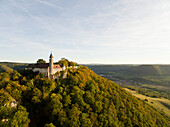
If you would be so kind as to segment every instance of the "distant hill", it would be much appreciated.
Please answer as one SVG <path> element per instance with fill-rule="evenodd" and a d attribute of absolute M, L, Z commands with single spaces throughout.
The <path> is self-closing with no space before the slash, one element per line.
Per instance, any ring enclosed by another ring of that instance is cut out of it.
<path fill-rule="evenodd" d="M 154 84 L 165 85 L 169 85 L 170 87 L 170 65 L 86 65 L 90 68 L 95 72 L 100 75 L 100 74 L 109 79 L 114 81 L 115 79 L 116 78 L 125 80 L 129 80 L 138 81 L 142 83 Z"/>
<path fill-rule="evenodd" d="M 132 75 L 134 73 L 138 75 L 162 75 L 166 72 L 163 72 L 166 70 L 162 70 L 161 66 L 159 65 L 139 65 L 141 66 L 136 66 L 132 68 L 131 73 L 132 71 Z"/>
<path fill-rule="evenodd" d="M 120 72 L 125 74 L 140 75 L 159 75 L 170 74 L 170 65 L 85 65 L 87 66 L 93 70 L 98 73 L 113 72 Z"/>
<path fill-rule="evenodd" d="M 136 65 L 84 65 L 86 66 L 93 70 L 93 71 L 97 73 L 101 73 L 116 72 L 124 73 L 127 72 L 131 72 L 131 69 L 132 71 L 134 67 L 135 69 Z"/>
<path fill-rule="evenodd" d="M 13 71 L 13 69 L 5 65 L 1 64 L 0 65 L 0 72 Z"/>
<path fill-rule="evenodd" d="M 25 63 L 21 63 L 9 62 L 0 62 L 0 72 L 10 71 L 15 70 L 19 71 L 24 68 L 29 64 Z"/>

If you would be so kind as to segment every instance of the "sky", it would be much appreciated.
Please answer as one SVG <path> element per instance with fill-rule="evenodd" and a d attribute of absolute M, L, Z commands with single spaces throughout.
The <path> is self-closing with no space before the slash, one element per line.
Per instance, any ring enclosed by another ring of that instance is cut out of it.
<path fill-rule="evenodd" d="M 54 61 L 58 61 L 63 57 L 82 64 L 89 64 L 93 63 L 100 64 L 170 64 L 170 0 L 0 0 L 0 61 L 2 62 L 6 61 L 11 62 L 25 62 L 34 63 L 41 58 L 48 61 L 50 53 L 52 52 L 54 57 Z"/>

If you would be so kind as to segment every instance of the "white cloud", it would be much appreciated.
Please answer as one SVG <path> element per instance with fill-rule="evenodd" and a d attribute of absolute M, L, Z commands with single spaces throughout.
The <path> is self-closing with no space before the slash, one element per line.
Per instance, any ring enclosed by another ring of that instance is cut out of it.
<path fill-rule="evenodd" d="M 58 6 L 55 4 L 53 4 L 44 0 L 35 0 L 38 2 L 45 5 L 56 8 L 57 9 L 64 9 L 62 7 Z"/>

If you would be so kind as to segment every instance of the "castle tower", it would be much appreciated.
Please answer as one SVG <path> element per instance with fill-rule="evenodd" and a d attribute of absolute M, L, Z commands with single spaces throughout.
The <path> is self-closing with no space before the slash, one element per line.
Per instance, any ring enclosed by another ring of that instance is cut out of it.
<path fill-rule="evenodd" d="M 53 56 L 51 52 L 49 59 L 49 78 L 53 79 Z"/>

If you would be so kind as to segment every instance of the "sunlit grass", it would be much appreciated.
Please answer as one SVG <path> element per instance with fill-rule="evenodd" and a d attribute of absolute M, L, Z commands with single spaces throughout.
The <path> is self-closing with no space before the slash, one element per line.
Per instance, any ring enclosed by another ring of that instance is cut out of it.
<path fill-rule="evenodd" d="M 149 101 L 146 101 L 147 103 L 159 110 L 164 112 L 164 113 L 170 117 L 170 109 L 167 108 L 170 107 L 170 100 L 163 98 L 154 98 L 145 96 L 136 92 L 137 91 L 130 90 L 126 88 L 123 88 L 135 96 L 141 99 L 142 100 L 148 99 L 147 100 Z"/>

